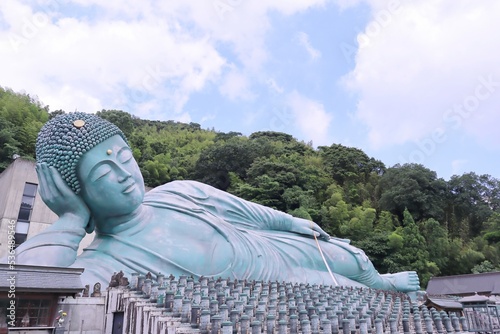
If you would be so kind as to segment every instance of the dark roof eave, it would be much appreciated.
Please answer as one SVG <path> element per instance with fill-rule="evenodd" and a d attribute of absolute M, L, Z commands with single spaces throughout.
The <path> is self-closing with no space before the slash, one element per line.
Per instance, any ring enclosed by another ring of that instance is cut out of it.
<path fill-rule="evenodd" d="M 441 308 L 446 309 L 461 310 L 463 309 L 462 304 L 456 301 L 451 301 L 433 300 L 432 298 L 428 298 L 426 304 L 427 302 L 429 303 L 437 306 Z"/>
<path fill-rule="evenodd" d="M 21 287 L 16 287 L 16 291 L 15 292 L 16 294 L 25 293 L 39 293 L 48 294 L 69 295 L 74 295 L 80 293 L 85 289 L 83 288 L 79 289 L 75 288 L 67 289 L 45 288 L 33 288 L 29 287 L 25 288 Z M 0 290 L 0 292 L 9 292 L 9 290 L 5 290 L 4 288 Z"/>
<path fill-rule="evenodd" d="M 81 280 L 81 275 L 84 270 L 83 268 L 43 267 L 45 266 L 17 265 L 14 267 L 4 264 L 0 264 L 0 291 L 10 291 L 10 284 L 15 284 L 16 291 L 42 291 L 60 293 L 77 293 L 83 290 L 85 287 Z"/>

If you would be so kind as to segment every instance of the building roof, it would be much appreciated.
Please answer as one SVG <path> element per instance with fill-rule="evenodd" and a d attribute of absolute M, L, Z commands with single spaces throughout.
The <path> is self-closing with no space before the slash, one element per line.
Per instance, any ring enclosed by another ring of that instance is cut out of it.
<path fill-rule="evenodd" d="M 490 299 L 487 297 L 483 295 L 479 295 L 476 293 L 475 295 L 471 296 L 469 296 L 459 299 L 461 303 L 483 303 L 490 302 Z"/>
<path fill-rule="evenodd" d="M 476 293 L 484 295 L 500 295 L 500 272 L 491 272 L 489 273 L 449 276 L 431 278 L 428 284 L 426 291 L 428 295 L 473 295 Z"/>
<path fill-rule="evenodd" d="M 6 264 L 0 264 L 0 291 L 9 291 L 10 287 L 11 279 L 14 278 L 15 292 L 43 292 L 68 293 L 73 294 L 81 292 L 84 287 L 81 281 L 80 276 L 84 269 L 80 268 L 45 267 L 37 266 L 17 265 L 12 269 Z"/>
<path fill-rule="evenodd" d="M 429 307 L 434 307 L 441 310 L 447 310 L 445 311 L 456 310 L 462 310 L 462 304 L 458 301 L 460 297 L 454 296 L 429 296 L 428 294 L 425 304 Z"/>

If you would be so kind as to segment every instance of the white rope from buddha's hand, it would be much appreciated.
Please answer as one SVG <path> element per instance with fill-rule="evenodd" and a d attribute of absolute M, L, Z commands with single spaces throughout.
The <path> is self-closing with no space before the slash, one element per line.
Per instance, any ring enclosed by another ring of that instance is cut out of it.
<path fill-rule="evenodd" d="M 313 233 L 316 244 L 318 248 L 319 252 L 328 271 L 335 285 L 335 286 L 339 286 L 338 282 L 332 272 L 328 264 L 321 248 L 318 240 L 315 233 Z M 311 222 L 311 230 L 314 226 L 312 220 Z"/>

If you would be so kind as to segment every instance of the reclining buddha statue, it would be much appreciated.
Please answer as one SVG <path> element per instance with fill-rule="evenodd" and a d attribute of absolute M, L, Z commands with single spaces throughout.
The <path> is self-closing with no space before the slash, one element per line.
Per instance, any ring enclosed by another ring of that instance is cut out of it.
<path fill-rule="evenodd" d="M 148 272 L 181 275 L 295 282 L 364 287 L 409 292 L 419 290 L 419 279 L 414 271 L 380 275 L 363 251 L 350 245 L 348 241 L 331 237 L 315 223 L 242 199 L 197 181 L 174 181 L 158 187 L 146 193 L 141 172 L 124 135 L 117 126 L 92 114 L 77 112 L 57 116 L 46 123 L 41 130 L 36 143 L 37 169 L 40 195 L 49 208 L 60 217 L 56 222 L 18 247 L 16 251 L 16 263 L 23 264 L 85 268 L 81 278 L 85 284 L 107 283 L 114 272 L 122 271 L 126 275 Z M 95 230 L 95 237 L 92 243 L 77 256 L 79 244 L 83 237 Z"/>

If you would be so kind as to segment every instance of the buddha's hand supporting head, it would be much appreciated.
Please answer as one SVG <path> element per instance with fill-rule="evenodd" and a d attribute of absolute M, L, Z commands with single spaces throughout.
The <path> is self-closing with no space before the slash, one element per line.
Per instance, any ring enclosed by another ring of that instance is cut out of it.
<path fill-rule="evenodd" d="M 73 190 L 68 186 L 59 173 L 54 167 L 50 167 L 44 163 L 38 163 L 36 169 L 40 185 L 39 192 L 46 205 L 61 218 L 65 216 L 69 218 L 65 220 L 65 224 L 74 225 L 72 226 L 64 226 L 69 229 L 76 229 L 83 228 L 87 229 L 90 217 L 90 212 L 87 206 L 81 197 L 75 194 Z"/>

